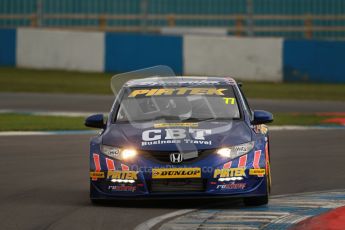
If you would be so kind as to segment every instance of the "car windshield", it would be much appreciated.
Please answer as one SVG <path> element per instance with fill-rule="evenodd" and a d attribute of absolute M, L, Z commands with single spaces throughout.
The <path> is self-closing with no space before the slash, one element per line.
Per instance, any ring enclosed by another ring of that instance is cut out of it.
<path fill-rule="evenodd" d="M 231 120 L 240 118 L 240 114 L 236 96 L 232 86 L 228 85 L 206 85 L 202 86 L 198 85 L 196 86 L 174 87 L 159 86 L 151 87 L 128 87 L 124 89 L 124 94 L 116 118 L 116 122 L 134 122 L 162 120 L 175 121 L 201 121 L 217 119 L 222 120 Z"/>

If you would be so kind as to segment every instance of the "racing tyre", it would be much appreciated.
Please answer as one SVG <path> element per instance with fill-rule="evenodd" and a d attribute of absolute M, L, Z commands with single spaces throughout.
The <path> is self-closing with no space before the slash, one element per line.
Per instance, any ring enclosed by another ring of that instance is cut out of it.
<path fill-rule="evenodd" d="M 99 199 L 90 199 L 91 203 L 94 205 L 102 205 L 104 201 Z"/>
<path fill-rule="evenodd" d="M 254 206 L 265 205 L 267 204 L 269 199 L 268 198 L 268 194 L 264 196 L 254 197 L 248 197 L 244 198 L 244 204 L 247 206 Z"/>
<path fill-rule="evenodd" d="M 269 199 L 270 185 L 269 180 L 270 182 L 270 171 L 266 177 L 265 176 L 266 180 L 266 195 L 262 196 L 252 197 L 245 197 L 243 201 L 246 206 L 257 206 L 264 205 L 268 204 Z"/>

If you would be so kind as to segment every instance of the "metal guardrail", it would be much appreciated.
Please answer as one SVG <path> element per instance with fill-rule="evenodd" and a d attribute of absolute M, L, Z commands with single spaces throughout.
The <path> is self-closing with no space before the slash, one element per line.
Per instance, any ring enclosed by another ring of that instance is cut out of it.
<path fill-rule="evenodd" d="M 88 30 L 112 31 L 123 32 L 159 32 L 162 26 L 147 22 L 161 21 L 165 21 L 165 24 L 170 27 L 175 27 L 178 21 L 182 20 L 186 21 L 190 20 L 197 21 L 206 20 L 210 21 L 215 20 L 222 20 L 232 22 L 229 26 L 217 26 L 217 28 L 225 28 L 228 32 L 238 36 L 244 36 L 248 35 L 248 26 L 252 32 L 264 33 L 267 32 L 302 32 L 305 38 L 312 39 L 314 32 L 345 32 L 345 26 L 328 25 L 330 26 L 314 25 L 315 20 L 322 21 L 345 21 L 345 15 L 313 15 L 309 14 L 303 15 L 252 15 L 250 20 L 257 21 L 263 20 L 282 21 L 286 20 L 293 21 L 297 21 L 301 22 L 300 25 L 247 25 L 248 14 L 219 15 L 170 14 L 149 14 L 145 15 L 141 14 L 43 14 L 39 16 L 36 14 L 0 14 L 0 19 L 13 20 L 30 20 L 29 27 L 43 27 Z M 72 20 L 96 20 L 98 25 L 71 25 L 65 26 L 57 25 L 41 26 L 41 22 L 47 19 Z M 145 23 L 121 26 L 117 25 L 109 25 L 108 20 L 124 20 L 129 21 L 138 20 L 145 21 Z M 0 26 L 1 27 L 9 27 L 7 26 Z"/>

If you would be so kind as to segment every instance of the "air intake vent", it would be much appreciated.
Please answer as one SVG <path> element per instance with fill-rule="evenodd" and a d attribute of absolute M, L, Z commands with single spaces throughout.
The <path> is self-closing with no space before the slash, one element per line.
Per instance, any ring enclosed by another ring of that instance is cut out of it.
<path fill-rule="evenodd" d="M 150 189 L 152 193 L 162 193 L 167 192 L 165 193 L 182 192 L 201 192 L 205 191 L 205 186 L 206 182 L 202 179 L 157 179 L 149 181 L 151 182 L 151 189 Z"/>

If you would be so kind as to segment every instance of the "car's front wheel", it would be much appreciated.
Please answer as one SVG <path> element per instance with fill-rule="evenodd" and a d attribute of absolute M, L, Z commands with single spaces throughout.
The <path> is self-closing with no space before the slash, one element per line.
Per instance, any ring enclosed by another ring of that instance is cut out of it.
<path fill-rule="evenodd" d="M 253 206 L 266 205 L 268 203 L 269 199 L 269 197 L 267 193 L 265 196 L 252 197 L 248 197 L 244 198 L 244 204 L 247 206 Z"/>
<path fill-rule="evenodd" d="M 266 194 L 263 196 L 249 197 L 245 197 L 243 201 L 246 206 L 255 206 L 264 205 L 268 204 L 269 199 L 270 187 L 270 170 L 268 170 L 266 177 L 265 175 L 266 183 Z"/>

